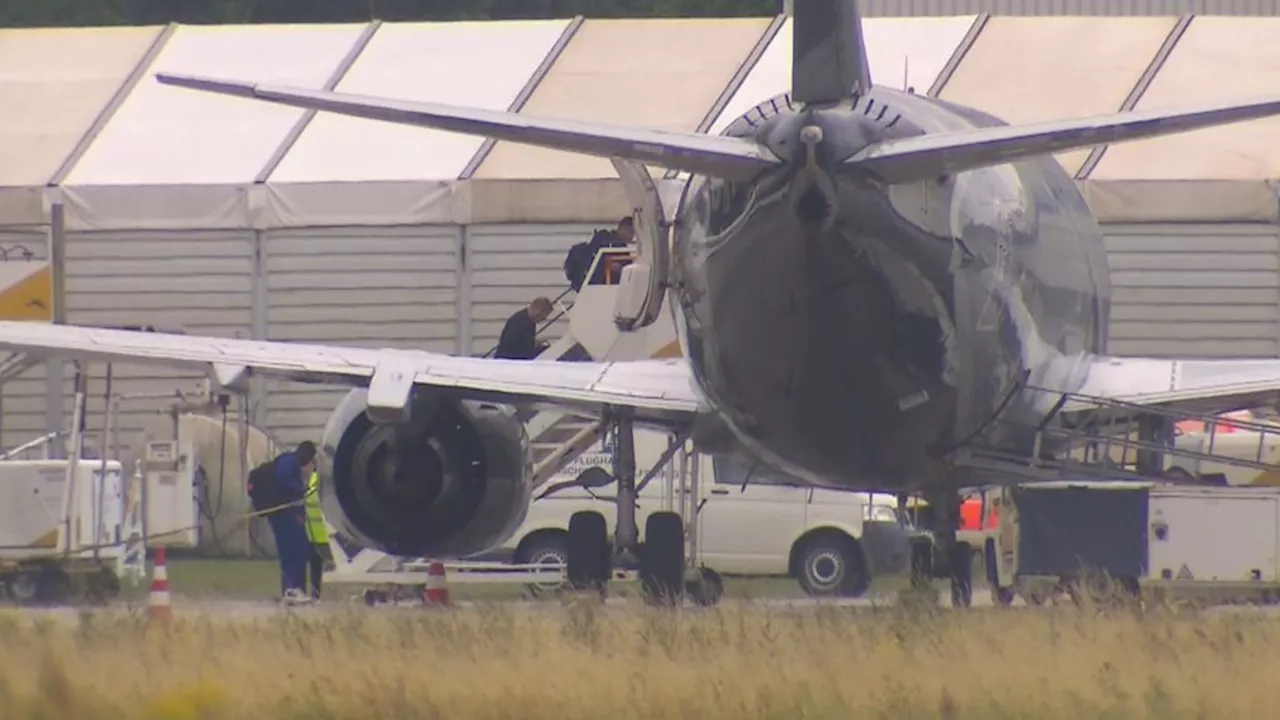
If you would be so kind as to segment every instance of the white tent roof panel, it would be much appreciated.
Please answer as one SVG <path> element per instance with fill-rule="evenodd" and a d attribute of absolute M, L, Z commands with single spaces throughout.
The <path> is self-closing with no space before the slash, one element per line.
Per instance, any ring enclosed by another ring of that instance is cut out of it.
<path fill-rule="evenodd" d="M 1275 97 L 1280 86 L 1280 18 L 1199 16 L 1194 19 L 1139 102 L 1138 109 L 1191 106 L 1267 96 Z M 1091 180 L 1131 179 L 1191 179 L 1220 180 L 1280 178 L 1280 118 L 1272 118 L 1171 136 L 1110 146 L 1090 176 Z"/>
<path fill-rule="evenodd" d="M 952 17 L 885 17 L 863 19 L 873 84 L 902 88 L 905 73 L 907 84 L 922 94 L 931 86 L 972 26 L 976 16 Z M 755 105 L 787 91 L 790 85 L 793 43 L 791 22 L 788 18 L 712 126 L 712 133 L 718 133 Z"/>
<path fill-rule="evenodd" d="M 1010 123 L 1026 123 L 1118 112 L 1178 20 L 1174 17 L 1060 17 L 1048 22 L 1036 17 L 996 17 L 989 20 L 940 94 L 940 98 L 986 111 Z M 1056 156 L 1067 172 L 1075 175 L 1092 151 L 1087 149 Z"/>
<path fill-rule="evenodd" d="M 337 87 L 336 91 L 500 110 L 508 109 L 567 28 L 569 20 L 540 21 L 456 22 L 382 24 Z M 272 183 L 343 181 L 449 180 L 457 178 L 484 142 L 484 138 L 347 117 L 323 112 L 317 114 L 270 177 Z"/>
<path fill-rule="evenodd" d="M 586 20 L 530 98 L 522 112 L 531 116 L 554 117 L 680 131 L 694 131 L 751 52 L 770 22 L 769 18 L 708 19 Z M 477 170 L 476 179 L 601 178 L 617 177 L 611 164 L 603 159 L 500 142 Z"/>
<path fill-rule="evenodd" d="M 365 26 L 360 24 L 328 25 L 186 26 L 176 31 L 143 78 L 68 177 L 66 185 L 191 184 L 243 183 L 252 181 L 304 111 L 297 109 L 161 85 L 152 76 L 159 70 L 321 88 L 351 48 Z"/>
<path fill-rule="evenodd" d="M 40 187 L 49 182 L 144 56 L 161 31 L 159 27 L 126 27 L 122 28 L 91 28 L 0 30 L 0 130 L 0 187 Z"/>

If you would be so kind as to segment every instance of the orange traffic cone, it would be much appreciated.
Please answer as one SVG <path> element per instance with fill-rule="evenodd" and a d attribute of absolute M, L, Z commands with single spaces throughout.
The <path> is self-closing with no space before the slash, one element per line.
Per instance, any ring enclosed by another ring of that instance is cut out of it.
<path fill-rule="evenodd" d="M 427 605 L 440 606 L 450 606 L 450 600 L 444 564 L 438 561 L 432 561 L 429 565 L 424 600 Z"/>
<path fill-rule="evenodd" d="M 150 591 L 148 612 L 151 619 L 166 620 L 171 617 L 171 611 L 169 585 L 167 574 L 165 551 L 165 547 L 158 547 L 155 552 L 152 573 L 152 583 Z"/>

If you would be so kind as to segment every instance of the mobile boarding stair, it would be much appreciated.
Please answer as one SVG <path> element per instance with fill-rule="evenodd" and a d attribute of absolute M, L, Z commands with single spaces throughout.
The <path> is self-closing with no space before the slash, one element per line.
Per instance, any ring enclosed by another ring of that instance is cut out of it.
<path fill-rule="evenodd" d="M 1160 481 L 1170 483 L 1212 485 L 1280 485 L 1280 421 L 1261 420 L 1239 413 L 1205 414 L 1187 410 L 1137 405 L 1100 397 L 1058 392 L 1027 386 L 1029 393 L 1042 395 L 1053 408 L 1049 418 L 1037 425 L 1021 424 L 1003 417 L 993 422 L 993 430 L 1021 432 L 1033 436 L 1035 450 L 1031 456 L 1018 456 L 987 450 L 962 448 L 952 456 L 956 467 L 975 473 L 974 485 L 1007 484 L 1011 473 L 1022 482 L 1076 480 Z M 994 482 L 979 482 L 983 477 Z"/>
<path fill-rule="evenodd" d="M 635 255 L 627 249 L 604 249 L 598 254 L 586 276 L 592 278 L 598 265 L 605 264 L 604 283 L 584 285 L 569 305 L 565 305 L 573 289 L 567 289 L 552 301 L 556 310 L 539 328 L 540 334 L 563 318 L 568 318 L 569 330 L 538 356 L 538 360 L 584 361 L 651 359 L 678 346 L 675 327 L 670 314 L 660 314 L 649 324 L 633 329 L 620 329 L 616 311 L 620 295 L 628 289 L 618 281 L 621 267 L 634 261 Z M 326 574 L 325 583 L 366 586 L 365 599 L 369 602 L 420 600 L 431 563 L 429 559 L 396 557 L 360 547 L 330 531 L 330 547 L 334 560 L 334 569 Z M 607 428 L 596 419 L 552 411 L 540 411 L 525 420 L 534 456 L 534 488 L 540 488 L 593 446 L 603 442 Z M 563 581 L 563 568 L 556 564 L 520 564 L 468 560 L 444 564 L 449 583 L 520 584 L 554 586 Z M 483 356 L 493 356 L 496 346 Z"/>
<path fill-rule="evenodd" d="M 658 315 L 651 324 L 632 330 L 619 329 L 615 316 L 620 294 L 627 291 L 618 281 L 621 269 L 636 258 L 629 249 L 611 248 L 600 251 L 586 274 L 592 278 L 598 266 L 604 264 L 604 283 L 584 285 L 568 307 L 563 303 L 572 290 L 568 288 L 552 302 L 558 309 L 539 329 L 541 333 L 567 315 L 569 330 L 537 357 L 542 360 L 591 361 L 639 360 L 659 356 L 678 346 L 675 326 L 669 313 Z M 602 440 L 604 429 L 597 420 L 568 413 L 541 411 L 527 420 L 526 425 L 534 455 L 534 488 L 539 488 L 585 451 Z M 495 348 L 484 355 L 491 356 Z"/>

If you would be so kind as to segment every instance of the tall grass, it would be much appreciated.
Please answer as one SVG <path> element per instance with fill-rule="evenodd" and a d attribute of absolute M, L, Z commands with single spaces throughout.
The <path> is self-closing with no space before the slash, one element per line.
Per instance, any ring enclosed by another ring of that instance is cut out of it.
<path fill-rule="evenodd" d="M 0 617 L 0 718 L 291 719 L 398 718 L 468 720 L 530 720 L 812 718 L 1072 718 L 1273 717 L 1280 696 L 1280 623 L 1255 615 L 1179 617 L 1169 612 L 1100 614 L 1069 609 L 938 611 L 819 609 L 796 611 L 733 603 L 712 611 L 671 612 L 579 605 L 532 611 L 500 606 L 464 610 L 308 611 L 274 620 L 176 616 L 167 625 L 110 616 L 82 616 L 79 624 Z"/>

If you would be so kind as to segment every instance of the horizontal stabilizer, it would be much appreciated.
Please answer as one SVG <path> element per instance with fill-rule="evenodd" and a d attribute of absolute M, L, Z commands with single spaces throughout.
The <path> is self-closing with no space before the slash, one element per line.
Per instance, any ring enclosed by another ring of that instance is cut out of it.
<path fill-rule="evenodd" d="M 607 158 L 620 158 L 680 171 L 732 179 L 749 179 L 760 171 L 779 162 L 768 150 L 749 139 L 611 126 L 567 120 L 530 117 L 508 112 L 400 100 L 163 73 L 156 74 L 160 83 L 387 122 L 425 127 Z"/>
<path fill-rule="evenodd" d="M 847 160 L 845 165 L 868 171 L 886 182 L 895 183 L 916 181 L 1015 161 L 1033 156 L 1063 152 L 1105 144 L 1162 136 L 1280 114 L 1280 98 L 1233 103 L 1195 109 L 1130 112 L 1089 118 L 977 129 L 969 131 L 933 134 L 890 140 L 870 146 Z"/>

